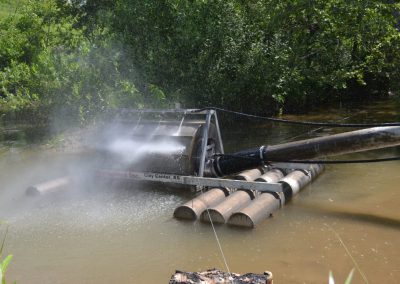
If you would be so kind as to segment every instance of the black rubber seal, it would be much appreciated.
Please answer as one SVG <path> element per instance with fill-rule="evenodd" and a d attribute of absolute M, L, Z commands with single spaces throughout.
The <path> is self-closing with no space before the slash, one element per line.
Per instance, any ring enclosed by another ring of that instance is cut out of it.
<path fill-rule="evenodd" d="M 284 194 L 285 198 L 285 203 L 290 200 L 291 200 L 291 199 L 293 195 L 293 191 L 290 185 L 287 183 L 283 181 L 279 183 L 283 184 L 282 185 L 282 190 Z"/>

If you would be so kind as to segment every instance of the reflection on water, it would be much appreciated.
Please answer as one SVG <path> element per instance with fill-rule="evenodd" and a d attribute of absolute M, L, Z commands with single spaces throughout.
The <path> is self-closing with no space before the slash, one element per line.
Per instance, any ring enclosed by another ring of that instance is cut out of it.
<path fill-rule="evenodd" d="M 42 181 L 46 177 L 81 171 L 83 164 L 76 164 L 76 157 L 15 147 L 4 150 L 0 160 L 0 216 L 9 222 L 9 233 L 5 251 L 14 255 L 8 279 L 23 283 L 166 283 L 175 269 L 194 271 L 214 267 L 225 268 L 210 226 L 199 223 L 177 221 L 171 217 L 175 207 L 191 198 L 190 193 L 180 190 L 167 190 L 162 187 L 124 186 L 110 185 L 99 180 L 95 183 L 85 184 L 74 190 L 42 198 L 24 198 L 24 190 L 30 184 Z M 400 161 L 374 164 L 336 165 L 328 166 L 324 174 L 270 219 L 263 222 L 255 230 L 245 230 L 223 226 L 216 228 L 231 270 L 239 273 L 272 270 L 277 283 L 326 283 L 331 269 L 338 283 L 343 282 L 346 276 L 355 265 L 338 238 L 331 228 L 338 234 L 356 262 L 366 275 L 370 283 L 397 283 L 400 276 L 400 213 L 398 206 L 400 199 Z M 313 127 L 284 126 L 262 122 L 251 123 L 235 118 L 241 126 L 229 125 L 229 119 L 222 116 L 224 142 L 230 151 L 262 144 L 275 144 L 283 141 L 333 133 L 337 129 L 321 129 L 315 132 Z M 310 120 L 338 120 L 346 116 L 348 122 L 399 121 L 400 111 L 394 102 L 384 102 L 361 108 L 326 110 L 302 116 L 291 116 L 287 118 Z M 349 155 L 345 158 L 368 158 L 400 155 L 400 149 L 395 148 L 360 154 Z M 357 271 L 353 283 L 364 283 Z M 248 133 L 243 130 L 242 124 L 247 124 Z M 83 168 L 90 169 L 93 164 L 85 164 Z"/>

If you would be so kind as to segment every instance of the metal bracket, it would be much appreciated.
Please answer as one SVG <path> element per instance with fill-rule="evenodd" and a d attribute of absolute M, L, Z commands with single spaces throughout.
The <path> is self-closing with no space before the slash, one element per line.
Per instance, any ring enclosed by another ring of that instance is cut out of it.
<path fill-rule="evenodd" d="M 218 142 L 220 146 L 221 154 L 225 153 L 224 152 L 223 146 L 222 139 L 218 122 L 216 111 L 212 110 L 206 110 L 206 121 L 203 130 L 202 136 L 201 155 L 199 169 L 198 175 L 199 177 L 203 177 L 204 175 L 206 154 L 207 152 L 207 147 L 208 137 L 211 121 L 213 117 L 214 119 L 214 123 L 216 127 Z"/>

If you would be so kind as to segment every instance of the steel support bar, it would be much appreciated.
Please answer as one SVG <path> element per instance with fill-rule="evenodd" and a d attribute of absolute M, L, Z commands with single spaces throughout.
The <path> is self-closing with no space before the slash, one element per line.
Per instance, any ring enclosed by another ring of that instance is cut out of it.
<path fill-rule="evenodd" d="M 218 141 L 220 145 L 220 149 L 222 154 L 224 154 L 224 149 L 223 145 L 222 138 L 219 125 L 217 114 L 217 112 L 214 112 L 215 125 L 217 130 L 218 140 Z"/>
<path fill-rule="evenodd" d="M 171 174 L 151 173 L 150 172 L 146 173 L 126 171 L 106 170 L 98 170 L 97 173 L 101 176 L 112 178 L 125 179 L 141 181 L 146 181 L 178 184 L 209 187 L 226 188 L 231 188 L 271 193 L 282 192 L 282 185 L 279 183 L 275 183 L 253 182 L 225 179 L 178 175 Z"/>
<path fill-rule="evenodd" d="M 198 176 L 203 177 L 204 173 L 205 160 L 207 151 L 207 144 L 209 131 L 211 120 L 211 116 L 213 115 L 214 111 L 208 111 L 206 115 L 206 120 L 203 130 L 201 148 L 201 154 L 199 167 L 199 171 Z"/>

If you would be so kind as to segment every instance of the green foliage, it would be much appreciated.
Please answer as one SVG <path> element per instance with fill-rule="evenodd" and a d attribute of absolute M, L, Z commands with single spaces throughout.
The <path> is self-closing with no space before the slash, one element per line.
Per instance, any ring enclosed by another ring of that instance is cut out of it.
<path fill-rule="evenodd" d="M 130 48 L 132 60 L 149 82 L 156 84 L 169 94 L 180 93 L 188 105 L 221 105 L 253 111 L 267 111 L 274 105 L 284 105 L 293 109 L 318 101 L 329 100 L 331 96 L 363 95 L 376 92 L 385 94 L 390 89 L 399 90 L 397 85 L 399 73 L 395 66 L 399 63 L 399 31 L 395 28 L 397 4 L 387 4 L 380 1 L 308 0 L 289 1 L 273 0 L 266 1 L 212 0 L 207 1 L 151 0 L 142 1 L 118 0 L 114 8 L 113 29 Z"/>
<path fill-rule="evenodd" d="M 14 1 L 10 0 L 0 0 L 0 19 L 10 16 L 13 12 L 14 14 L 16 4 L 18 4 Z"/>
<path fill-rule="evenodd" d="M 141 96 L 129 79 L 125 75 L 127 74 L 133 76 L 136 74 L 129 70 L 123 76 L 120 69 L 124 55 L 119 49 L 119 47 L 108 42 L 96 43 L 92 43 L 88 41 L 82 41 L 78 49 L 68 53 L 64 52 L 57 53 L 53 53 L 48 57 L 43 58 L 38 66 L 40 71 L 37 81 L 47 83 L 41 94 L 42 103 L 46 106 L 50 107 L 63 114 L 63 119 L 68 118 L 75 118 L 83 121 L 108 108 L 113 108 L 122 105 L 126 106 L 141 107 Z"/>
<path fill-rule="evenodd" d="M 33 110 L 46 117 L 54 113 L 60 113 L 69 120 L 83 122 L 105 109 L 122 106 L 126 107 L 167 106 L 176 100 L 189 107 L 218 106 L 260 113 L 275 112 L 279 109 L 300 110 L 310 105 L 337 99 L 363 99 L 369 96 L 377 96 L 400 92 L 399 66 L 400 62 L 399 4 L 392 1 L 293 0 L 195 0 L 191 1 L 173 0 L 101 0 L 73 1 L 57 0 L 21 0 L 11 8 L 12 1 L 1 0 L 0 4 L 7 10 L 8 18 L 0 18 L 0 111 Z"/>
<path fill-rule="evenodd" d="M 6 283 L 5 276 L 6 271 L 12 259 L 12 255 L 9 255 L 6 257 L 1 261 L 0 262 L 0 282 L 1 284 L 5 284 Z M 8 226 L 4 235 L 0 248 L 0 260 L 1 260 L 5 242 L 8 230 Z"/>
<path fill-rule="evenodd" d="M 8 266 L 11 261 L 12 257 L 12 255 L 8 255 L 0 264 L 0 280 L 2 284 L 4 284 L 6 283 L 5 278 L 5 274 Z"/>
<path fill-rule="evenodd" d="M 351 284 L 354 272 L 354 267 L 350 272 L 344 283 L 345 284 Z M 335 284 L 334 277 L 333 278 L 333 274 L 330 270 L 329 275 L 329 284 Z"/>
<path fill-rule="evenodd" d="M 83 122 L 104 109 L 121 106 L 142 107 L 143 103 L 142 97 L 132 82 L 132 78 L 136 76 L 131 62 L 126 57 L 120 44 L 109 36 L 105 30 L 100 28 L 93 30 L 90 37 L 86 36 L 84 28 L 78 27 L 80 18 L 66 12 L 65 4 L 52 0 L 45 1 L 26 1 L 19 12 L 19 16 L 14 18 L 10 17 L 0 22 L 0 111 L 15 111 L 26 109 L 35 109 L 37 114 L 50 118 L 55 113 L 59 113 L 63 122 Z"/>

